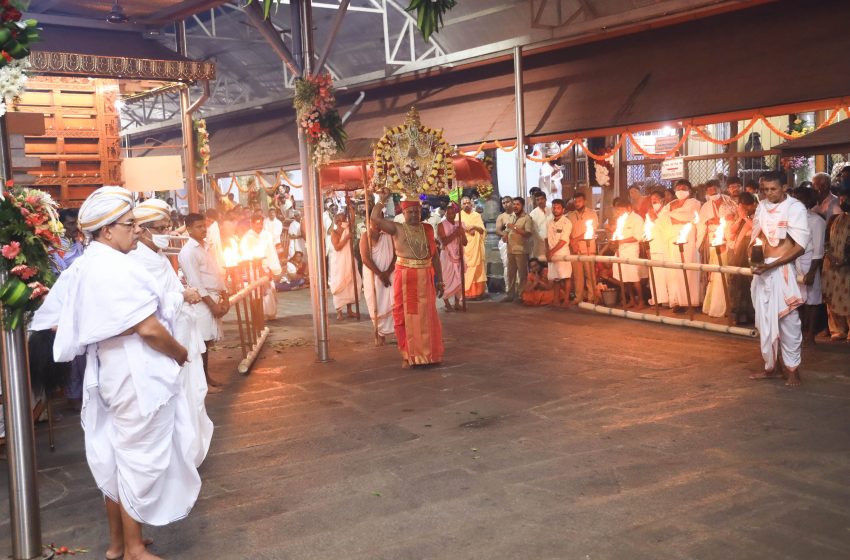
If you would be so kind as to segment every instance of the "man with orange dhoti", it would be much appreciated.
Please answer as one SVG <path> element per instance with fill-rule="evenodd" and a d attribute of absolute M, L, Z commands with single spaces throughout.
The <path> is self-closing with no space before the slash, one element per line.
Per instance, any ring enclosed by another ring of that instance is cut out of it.
<path fill-rule="evenodd" d="M 460 214 L 462 227 L 466 231 L 467 242 L 463 250 L 464 258 L 464 289 L 466 297 L 472 299 L 479 298 L 484 295 L 486 284 L 486 278 L 484 256 L 484 241 L 486 232 L 481 215 L 473 209 L 472 200 L 468 197 L 463 197 L 461 204 L 462 210 Z"/>
<path fill-rule="evenodd" d="M 770 172 L 763 175 L 763 191 L 765 198 L 758 207 L 755 214 L 750 245 L 751 254 L 755 245 L 760 245 L 763 253 L 763 262 L 755 255 L 751 256 L 753 276 L 751 287 L 752 299 L 755 311 L 755 323 L 759 332 L 764 368 L 762 372 L 751 375 L 751 379 L 765 379 L 778 377 L 777 366 L 780 355 L 787 377 L 786 386 L 796 386 L 800 384 L 798 368 L 801 362 L 802 330 L 797 308 L 804 303 L 797 279 L 795 260 L 803 255 L 811 234 L 809 228 L 806 209 L 803 204 L 787 195 L 782 187 L 782 178 L 778 173 Z"/>
<path fill-rule="evenodd" d="M 441 363 L 443 353 L 442 330 L 436 306 L 437 297 L 442 297 L 444 288 L 441 266 L 432 226 L 421 222 L 421 206 L 418 200 L 401 202 L 404 222 L 397 223 L 384 218 L 382 214 L 385 202 L 390 196 L 389 190 L 384 190 L 380 200 L 372 210 L 371 219 L 378 228 L 392 236 L 397 258 L 393 281 L 394 295 L 393 317 L 398 346 L 403 358 L 402 366 L 406 367 Z"/>

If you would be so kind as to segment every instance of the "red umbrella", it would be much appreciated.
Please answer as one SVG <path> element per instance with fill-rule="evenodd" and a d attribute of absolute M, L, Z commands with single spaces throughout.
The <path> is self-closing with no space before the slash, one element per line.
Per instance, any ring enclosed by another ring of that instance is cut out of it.
<path fill-rule="evenodd" d="M 452 156 L 456 180 L 459 184 L 467 186 L 475 186 L 481 184 L 488 184 L 492 182 L 491 174 L 480 160 L 476 158 L 460 154 Z"/>
<path fill-rule="evenodd" d="M 369 177 L 365 164 L 345 165 L 334 166 L 332 165 L 325 166 L 320 169 L 320 186 L 322 190 L 349 191 L 363 189 L 368 181 Z"/>

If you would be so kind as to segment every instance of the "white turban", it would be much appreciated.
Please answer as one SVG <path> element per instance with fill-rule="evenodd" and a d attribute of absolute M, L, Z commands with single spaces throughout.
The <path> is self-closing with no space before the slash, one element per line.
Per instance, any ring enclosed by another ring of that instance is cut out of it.
<path fill-rule="evenodd" d="M 78 216 L 79 228 L 86 233 L 91 233 L 118 220 L 122 216 L 133 209 L 133 198 L 131 192 L 121 187 L 115 186 L 104 186 L 94 191 L 85 201 L 81 207 Z"/>
<path fill-rule="evenodd" d="M 158 221 L 164 219 L 170 219 L 171 215 L 171 207 L 165 201 L 155 198 L 151 198 L 137 205 L 134 210 L 134 217 L 137 224 L 143 224 Z"/>

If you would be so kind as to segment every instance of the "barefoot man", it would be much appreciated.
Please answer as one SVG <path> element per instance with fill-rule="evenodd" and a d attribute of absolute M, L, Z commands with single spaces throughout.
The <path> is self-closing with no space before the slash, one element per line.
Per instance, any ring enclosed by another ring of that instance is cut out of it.
<path fill-rule="evenodd" d="M 457 219 L 459 208 L 453 201 L 447 207 L 445 216 L 439 225 L 437 231 L 442 247 L 440 254 L 441 267 L 445 284 L 443 296 L 446 312 L 457 311 L 461 310 L 461 298 L 463 287 L 461 270 L 463 259 L 463 248 L 467 243 L 467 235 L 459 219 Z M 450 301 L 452 295 L 454 299 L 454 307 Z"/>
<path fill-rule="evenodd" d="M 361 235 L 359 248 L 363 266 L 364 293 L 370 315 L 375 324 L 377 337 L 376 345 L 382 346 L 386 344 L 386 336 L 393 333 L 393 292 L 392 279 L 396 258 L 391 237 L 386 233 L 378 229 L 375 224 L 371 223 L 368 235 Z M 372 211 L 371 203 L 367 211 Z"/>
<path fill-rule="evenodd" d="M 105 554 L 106 560 L 155 560 L 159 558 L 147 551 L 141 524 L 161 526 L 187 517 L 202 487 L 195 460 L 185 443 L 197 435 L 186 420 L 190 412 L 180 372 L 189 354 L 166 327 L 166 297 L 155 278 L 126 254 L 136 247 L 140 230 L 134 218 L 132 193 L 120 187 L 105 186 L 89 195 L 79 211 L 79 226 L 92 241 L 86 251 L 64 275 L 54 350 L 55 361 L 69 361 L 84 352 L 87 356 L 81 422 L 84 428 L 86 459 L 99 490 L 103 493 L 110 533 L 110 545 Z"/>
<path fill-rule="evenodd" d="M 751 290 L 762 354 L 765 363 L 763 372 L 752 374 L 751 379 L 764 379 L 777 377 L 777 354 L 781 352 L 781 356 L 787 376 L 786 386 L 796 386 L 800 384 L 798 369 L 801 359 L 802 332 L 800 319 L 797 309 L 803 302 L 796 278 L 795 260 L 803 255 L 810 236 L 805 206 L 797 200 L 788 196 L 783 190 L 780 175 L 771 172 L 764 175 L 763 190 L 765 198 L 756 210 L 749 250 L 757 243 L 763 245 L 764 263 L 753 263 L 752 268 L 754 275 Z"/>
<path fill-rule="evenodd" d="M 392 236 L 397 258 L 393 281 L 394 295 L 393 316 L 398 346 L 403 358 L 402 367 L 441 363 L 443 347 L 441 326 L 436 306 L 436 297 L 442 297 L 444 288 L 441 268 L 432 226 L 421 223 L 421 207 L 418 199 L 401 202 L 404 222 L 398 223 L 385 219 L 382 214 L 385 203 L 390 195 L 388 189 L 381 192 L 381 199 L 372 210 L 371 219 L 378 228 Z"/>

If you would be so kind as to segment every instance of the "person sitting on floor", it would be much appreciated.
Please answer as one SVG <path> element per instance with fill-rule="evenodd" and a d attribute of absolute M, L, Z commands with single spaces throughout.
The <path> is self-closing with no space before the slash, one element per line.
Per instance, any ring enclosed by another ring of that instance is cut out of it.
<path fill-rule="evenodd" d="M 552 304 L 554 295 L 553 290 L 553 283 L 548 279 L 547 268 L 543 266 L 540 260 L 534 257 L 528 260 L 528 274 L 525 286 L 521 294 L 522 304 L 530 306 L 546 306 Z"/>

